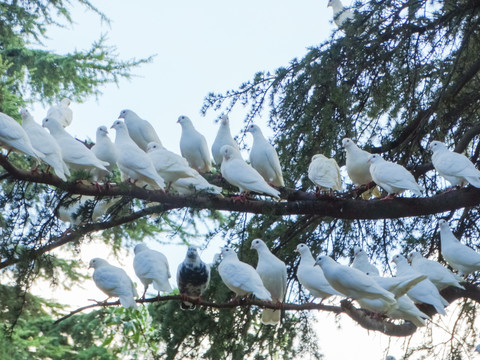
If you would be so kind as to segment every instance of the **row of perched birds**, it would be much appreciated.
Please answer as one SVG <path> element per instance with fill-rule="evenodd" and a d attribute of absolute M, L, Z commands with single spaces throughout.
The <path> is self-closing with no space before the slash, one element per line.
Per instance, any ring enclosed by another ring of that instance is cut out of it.
<path fill-rule="evenodd" d="M 447 222 L 443 219 L 439 221 L 442 256 L 452 268 L 456 270 L 457 275 L 438 262 L 424 258 L 419 252 L 411 252 L 407 258 L 399 254 L 395 255 L 392 260 L 396 265 L 396 275 L 392 277 L 381 276 L 377 268 L 369 262 L 368 256 L 362 248 L 354 247 L 354 260 L 351 266 L 342 265 L 326 255 L 319 255 L 315 260 L 307 244 L 300 243 L 295 249 L 301 256 L 296 275 L 301 285 L 307 289 L 314 298 L 326 299 L 332 296 L 346 297 L 355 300 L 364 309 L 394 319 L 408 320 L 417 326 L 425 326 L 425 320 L 431 318 L 414 304 L 428 304 L 434 307 L 437 313 L 444 315 L 448 301 L 441 296 L 440 291 L 450 286 L 465 289 L 461 284 L 465 276 L 480 269 L 480 254 L 460 242 L 453 234 Z M 239 297 L 252 295 L 259 299 L 280 305 L 285 299 L 287 284 L 287 270 L 284 262 L 276 257 L 261 239 L 254 239 L 251 243 L 251 249 L 257 250 L 258 258 L 256 269 L 247 263 L 240 261 L 234 250 L 228 247 L 223 247 L 219 256 L 218 272 L 225 285 Z M 217 261 L 207 264 L 201 260 L 195 247 L 189 247 L 185 259 L 179 266 L 177 272 L 177 284 L 182 298 L 181 309 L 194 309 L 196 304 L 186 297 L 200 299 L 209 285 L 211 268 Z M 136 274 L 144 286 L 143 299 L 150 284 L 159 292 L 171 292 L 172 288 L 169 282 L 170 274 L 168 260 L 162 253 L 148 248 L 144 243 L 135 246 L 133 266 Z M 126 307 L 136 308 L 135 298 L 138 294 L 133 283 L 124 270 L 114 266 L 100 258 L 95 258 L 90 261 L 90 267 L 94 268 L 93 278 L 97 286 L 110 297 L 119 297 L 121 304 Z M 273 309 L 263 309 L 261 322 L 272 326 L 281 322 L 281 310 Z"/>
<path fill-rule="evenodd" d="M 26 109 L 21 111 L 22 126 L 6 114 L 0 113 L 0 144 L 9 151 L 16 150 L 31 156 L 48 164 L 62 180 L 66 181 L 72 170 L 84 170 L 90 172 L 94 182 L 107 180 L 114 167 L 118 166 L 123 180 L 132 182 L 140 186 L 148 186 L 154 189 L 165 189 L 167 183 L 182 195 L 190 195 L 197 191 L 204 191 L 221 196 L 222 188 L 209 184 L 201 174 L 212 170 L 212 161 L 205 137 L 196 130 L 191 120 L 185 116 L 180 116 L 177 121 L 182 127 L 180 142 L 181 156 L 165 148 L 152 125 L 131 110 L 122 110 L 117 121 L 110 127 L 117 131 L 114 143 L 109 139 L 107 126 L 98 126 L 95 145 L 90 149 L 70 135 L 64 128 L 72 122 L 72 112 L 67 98 L 49 109 L 40 126 Z M 281 164 L 274 148 L 266 139 L 257 125 L 251 124 L 247 129 L 253 136 L 253 144 L 249 155 L 250 165 L 243 158 L 236 142 L 231 135 L 228 117 L 222 116 L 217 135 L 211 149 L 215 163 L 220 166 L 221 174 L 226 181 L 239 188 L 242 195 L 253 192 L 279 198 L 280 193 L 276 187 L 284 186 Z M 387 192 L 389 198 L 408 190 L 421 197 L 422 190 L 411 173 L 401 165 L 385 160 L 378 154 L 371 154 L 359 148 L 351 139 L 345 138 L 341 142 L 346 151 L 346 170 L 353 183 L 358 186 L 369 184 L 373 181 Z M 469 183 L 480 188 L 480 172 L 466 156 L 448 150 L 445 144 L 433 140 L 428 147 L 433 152 L 432 162 L 437 172 L 454 186 L 463 186 Z M 321 154 L 315 154 L 308 169 L 308 178 L 321 190 L 342 190 L 340 168 L 334 159 L 330 159 Z"/>

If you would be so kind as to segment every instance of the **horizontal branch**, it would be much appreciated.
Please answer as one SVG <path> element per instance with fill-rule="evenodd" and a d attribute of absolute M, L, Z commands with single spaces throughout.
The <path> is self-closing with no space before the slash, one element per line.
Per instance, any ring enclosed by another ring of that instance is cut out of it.
<path fill-rule="evenodd" d="M 341 219 L 384 219 L 430 215 L 480 205 L 480 189 L 470 187 L 454 191 L 440 193 L 431 197 L 414 198 L 376 199 L 368 200 L 344 198 L 351 195 L 347 193 L 341 193 L 336 197 L 322 196 L 286 188 L 280 188 L 283 201 L 263 200 L 252 199 L 244 201 L 237 201 L 229 197 L 220 198 L 207 194 L 199 194 L 192 196 L 177 195 L 157 190 L 149 190 L 125 183 L 100 188 L 96 185 L 77 182 L 64 182 L 55 175 L 28 171 L 14 167 L 4 156 L 0 156 L 0 165 L 4 167 L 14 179 L 50 185 L 56 187 L 73 194 L 88 195 L 101 197 L 114 196 L 125 196 L 162 204 L 168 210 L 187 208 L 198 209 L 208 209 L 225 211 L 275 215 L 279 216 L 308 214 Z"/>
<path fill-rule="evenodd" d="M 300 304 L 290 303 L 284 303 L 280 304 L 251 298 L 248 298 L 221 303 L 212 302 L 204 299 L 193 297 L 183 297 L 179 295 L 169 295 L 145 299 L 137 299 L 136 302 L 141 304 L 170 301 L 188 301 L 200 306 L 221 309 L 233 309 L 239 307 L 244 307 L 257 306 L 261 308 L 265 308 L 289 311 L 310 311 L 315 310 L 331 312 L 338 315 L 343 313 L 347 315 L 364 328 L 368 330 L 377 331 L 389 336 L 403 337 L 411 335 L 416 332 L 417 328 L 414 324 L 409 321 L 405 321 L 399 324 L 395 323 L 384 317 L 376 316 L 371 312 L 363 309 L 356 308 L 350 300 L 345 299 L 340 301 L 340 306 L 325 305 L 309 302 Z M 442 296 L 450 303 L 461 298 L 468 298 L 480 304 L 480 288 L 473 284 L 463 282 L 465 290 L 455 287 L 449 287 L 441 291 Z M 85 310 L 97 307 L 116 306 L 120 306 L 120 301 L 110 302 L 99 302 L 92 300 L 96 303 L 75 309 L 54 322 L 57 323 Z M 432 316 L 436 314 L 434 307 L 426 304 L 417 305 L 427 315 Z"/>

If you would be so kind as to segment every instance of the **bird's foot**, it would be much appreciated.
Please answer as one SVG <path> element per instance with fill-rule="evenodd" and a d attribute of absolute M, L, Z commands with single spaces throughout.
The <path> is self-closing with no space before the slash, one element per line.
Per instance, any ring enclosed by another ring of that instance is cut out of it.
<path fill-rule="evenodd" d="M 245 193 L 241 193 L 243 194 L 237 195 L 232 196 L 232 200 L 234 203 L 237 202 L 245 203 L 247 200 L 246 194 Z"/>
<path fill-rule="evenodd" d="M 381 200 L 389 200 L 393 199 L 398 195 L 394 193 L 390 194 L 388 194 L 388 195 L 380 199 Z"/>

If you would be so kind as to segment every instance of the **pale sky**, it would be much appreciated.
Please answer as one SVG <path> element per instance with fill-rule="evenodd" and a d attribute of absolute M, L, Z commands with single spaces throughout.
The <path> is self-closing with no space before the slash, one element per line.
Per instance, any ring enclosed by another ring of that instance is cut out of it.
<path fill-rule="evenodd" d="M 171 2 L 149 0 L 135 2 L 123 0 L 111 1 L 101 0 L 93 3 L 112 20 L 111 28 L 101 24 L 97 16 L 78 7 L 71 13 L 75 24 L 65 29 L 57 29 L 48 33 L 52 40 L 46 42 L 47 48 L 62 53 L 86 49 L 103 34 L 108 32 L 108 44 L 116 47 L 119 58 L 123 59 L 147 57 L 157 53 L 152 63 L 144 65 L 134 71 L 135 76 L 130 81 L 122 80 L 118 87 L 113 84 L 100 89 L 103 93 L 98 100 L 90 98 L 81 104 L 75 103 L 71 105 L 74 115 L 72 125 L 66 130 L 78 138 L 95 138 L 96 128 L 101 125 L 111 125 L 122 109 L 129 108 L 153 124 L 165 147 L 179 153 L 180 125 L 175 122 L 180 114 L 189 116 L 198 130 L 205 135 L 210 147 L 216 134 L 217 126 L 214 121 L 220 115 L 210 110 L 204 118 L 199 113 L 204 97 L 210 92 L 224 92 L 238 87 L 241 83 L 252 79 L 256 72 L 264 70 L 272 71 L 281 66 L 288 66 L 290 59 L 303 57 L 309 47 L 320 44 L 330 37 L 335 26 L 332 22 L 332 9 L 327 7 L 328 0 L 273 0 L 230 2 L 215 0 L 201 2 L 192 0 Z M 338 324 L 333 315 L 319 313 L 319 342 L 326 359 L 384 359 L 388 353 L 401 359 L 401 347 L 406 339 L 395 339 L 362 329 L 345 315 Z M 113 259 L 107 246 L 90 243 L 82 246 L 81 258 L 87 265 L 90 258 L 96 256 L 108 258 L 112 263 L 123 267 L 138 284 L 139 294 L 144 290 L 133 272 L 131 255 L 127 254 L 121 259 Z M 75 300 L 73 308 L 87 304 L 89 298 L 104 299 L 105 295 L 91 281 L 76 289 L 74 297 L 52 291 L 52 296 Z M 175 285 L 176 268 L 183 259 L 187 247 L 178 245 L 168 246 L 150 243 L 151 247 L 163 252 L 168 256 L 173 277 L 171 283 Z M 240 111 L 229 116 L 233 135 L 242 131 L 243 119 Z M 218 241 L 202 252 L 202 258 L 209 263 L 222 242 Z M 38 103 L 31 110 L 39 123 L 46 112 Z M 260 122 L 264 133 L 271 135 L 270 131 Z M 418 331 L 413 340 L 422 341 Z M 111 130 L 111 139 L 114 140 L 115 132 Z M 247 144 L 251 144 L 251 138 L 247 135 Z M 390 344 L 393 350 L 384 352 Z"/>

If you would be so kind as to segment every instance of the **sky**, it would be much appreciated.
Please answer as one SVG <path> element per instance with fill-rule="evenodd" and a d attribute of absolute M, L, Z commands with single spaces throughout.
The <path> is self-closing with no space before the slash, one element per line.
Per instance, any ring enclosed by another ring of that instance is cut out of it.
<path fill-rule="evenodd" d="M 172 2 L 148 0 L 136 2 L 121 0 L 112 1 L 100 0 L 93 3 L 112 20 L 110 28 L 101 22 L 97 15 L 78 6 L 73 9 L 72 16 L 75 24 L 47 32 L 50 39 L 45 42 L 47 48 L 58 53 L 64 53 L 86 49 L 103 34 L 108 34 L 108 44 L 116 47 L 119 59 L 144 58 L 156 54 L 152 62 L 134 70 L 134 78 L 100 88 L 103 93 L 97 98 L 89 98 L 83 103 L 72 103 L 73 123 L 66 130 L 78 138 L 95 140 L 96 127 L 103 125 L 110 126 L 124 108 L 132 109 L 141 117 L 150 121 L 168 149 L 179 153 L 180 125 L 175 122 L 180 114 L 189 116 L 198 130 L 205 135 L 210 147 L 218 130 L 215 120 L 221 115 L 210 110 L 204 118 L 199 114 L 205 97 L 210 92 L 220 93 L 236 88 L 242 83 L 251 79 L 257 71 L 272 71 L 281 66 L 287 66 L 292 58 L 300 58 L 307 52 L 307 48 L 320 44 L 330 37 L 336 26 L 332 22 L 332 9 L 327 7 L 328 0 L 272 0 L 232 2 L 212 0 L 202 2 L 189 0 Z M 395 339 L 362 329 L 346 316 L 341 316 L 340 322 L 334 315 L 320 313 L 318 326 L 320 347 L 326 359 L 384 359 L 388 353 L 401 359 L 403 342 L 411 339 Z M 123 267 L 138 284 L 139 294 L 144 290 L 133 272 L 131 249 L 126 249 L 121 258 L 113 257 L 109 248 L 101 243 L 91 242 L 81 247 L 80 257 L 87 265 L 90 258 L 97 256 L 106 258 L 113 264 Z M 87 304 L 89 298 L 104 299 L 105 295 L 93 285 L 93 280 L 74 288 L 75 297 L 51 288 L 51 297 L 64 298 L 74 308 Z M 186 251 L 186 245 L 163 245 L 149 241 L 151 247 L 165 253 L 169 259 L 173 286 L 177 266 L 182 261 Z M 232 134 L 239 134 L 243 129 L 242 112 L 230 114 Z M 207 262 L 211 261 L 222 241 L 217 241 L 202 252 L 202 258 Z M 30 110 L 39 123 L 47 111 L 41 104 L 34 104 Z M 272 135 L 264 123 L 260 122 L 263 132 Z M 247 145 L 251 144 L 251 137 L 247 136 Z M 110 135 L 113 141 L 115 135 L 113 129 Z"/>

